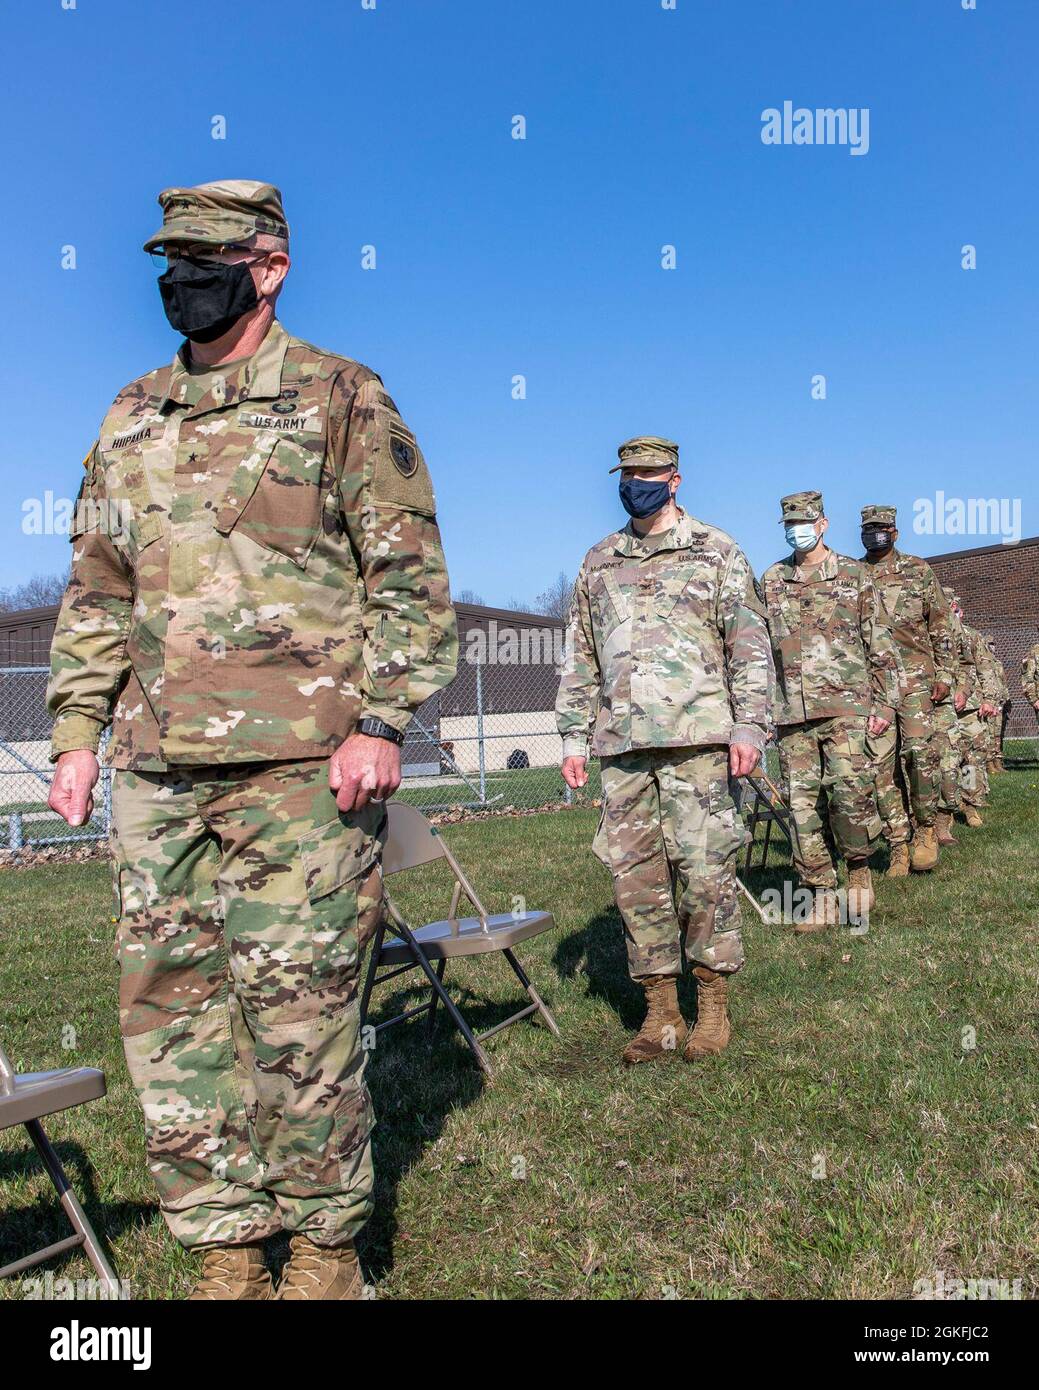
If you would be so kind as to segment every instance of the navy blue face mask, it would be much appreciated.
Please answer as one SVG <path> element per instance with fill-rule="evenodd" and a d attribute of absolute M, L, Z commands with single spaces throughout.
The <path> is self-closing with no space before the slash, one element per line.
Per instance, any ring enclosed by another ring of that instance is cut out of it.
<path fill-rule="evenodd" d="M 637 478 L 621 479 L 619 487 L 620 500 L 626 512 L 635 519 L 643 519 L 660 510 L 670 500 L 670 484 L 668 480 L 654 481 Z"/>

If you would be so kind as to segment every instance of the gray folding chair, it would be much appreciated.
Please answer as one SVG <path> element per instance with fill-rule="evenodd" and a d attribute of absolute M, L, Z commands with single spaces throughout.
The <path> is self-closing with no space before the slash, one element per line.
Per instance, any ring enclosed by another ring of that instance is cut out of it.
<path fill-rule="evenodd" d="M 365 1025 L 373 986 L 418 968 L 430 985 L 429 1000 L 377 1025 L 376 1032 L 427 1012 L 428 1034 L 432 1038 L 438 1004 L 442 1004 L 489 1078 L 494 1070 L 482 1043 L 512 1024 L 538 1013 L 554 1036 L 559 1037 L 557 1024 L 520 964 L 513 949 L 519 943 L 554 927 L 551 913 L 532 911 L 488 915 L 469 881 L 440 834 L 417 809 L 403 802 L 389 802 L 387 838 L 383 858 L 383 878 L 442 859 L 448 864 L 455 878 L 448 918 L 414 928 L 406 922 L 388 891 L 384 893 L 384 911 L 374 938 L 360 1006 L 361 1024 Z M 532 1002 L 486 1031 L 475 1036 L 443 984 L 448 959 L 492 953 L 502 953 Z M 463 891 L 479 915 L 461 918 L 456 916 Z"/>
<path fill-rule="evenodd" d="M 57 1155 L 39 1122 L 42 1117 L 104 1097 L 106 1090 L 104 1073 L 98 1069 L 83 1067 L 39 1073 L 16 1074 L 5 1052 L 0 1047 L 0 1129 L 24 1125 L 76 1234 L 39 1250 L 28 1256 L 0 1268 L 0 1277 L 15 1275 L 65 1251 L 81 1246 L 99 1277 L 111 1293 L 118 1294 L 119 1288 L 115 1273 L 103 1254 L 95 1233 L 70 1185 Z"/>

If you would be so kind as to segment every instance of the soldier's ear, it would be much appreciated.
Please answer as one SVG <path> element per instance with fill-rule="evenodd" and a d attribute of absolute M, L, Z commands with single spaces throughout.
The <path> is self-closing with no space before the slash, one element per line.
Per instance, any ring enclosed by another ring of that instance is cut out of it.
<path fill-rule="evenodd" d="M 818 534 L 820 539 L 827 529 L 828 529 L 829 521 L 827 516 L 824 515 L 820 518 L 821 526 Z"/>
<path fill-rule="evenodd" d="M 674 496 L 681 482 L 681 475 L 677 469 L 672 473 L 671 482 L 671 495 Z"/>

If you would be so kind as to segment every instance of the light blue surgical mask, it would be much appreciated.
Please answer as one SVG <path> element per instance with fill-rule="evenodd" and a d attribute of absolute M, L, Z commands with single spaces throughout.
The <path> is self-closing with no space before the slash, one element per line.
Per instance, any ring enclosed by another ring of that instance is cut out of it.
<path fill-rule="evenodd" d="M 794 523 L 785 526 L 785 539 L 792 549 L 800 553 L 804 553 L 813 549 L 819 540 L 814 525 L 810 523 Z"/>

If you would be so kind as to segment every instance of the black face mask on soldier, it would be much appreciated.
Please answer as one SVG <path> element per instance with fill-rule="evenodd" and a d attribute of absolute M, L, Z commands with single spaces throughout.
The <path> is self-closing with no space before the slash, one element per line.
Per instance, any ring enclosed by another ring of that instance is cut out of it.
<path fill-rule="evenodd" d="M 619 494 L 622 505 L 629 515 L 637 519 L 643 519 L 657 512 L 670 500 L 671 495 L 669 481 L 657 481 L 635 478 L 621 479 L 619 486 Z"/>
<path fill-rule="evenodd" d="M 871 552 L 883 552 L 889 549 L 893 544 L 891 533 L 885 530 L 871 528 L 861 530 L 861 537 L 864 548 Z"/>
<path fill-rule="evenodd" d="M 256 307 L 258 301 L 249 265 L 245 262 L 230 263 L 194 260 L 181 255 L 158 279 L 164 309 L 171 326 L 190 340 L 202 343 L 211 342 L 226 333 L 241 316 Z"/>

